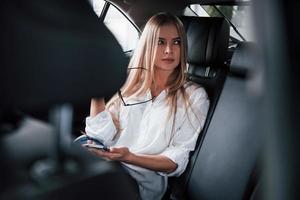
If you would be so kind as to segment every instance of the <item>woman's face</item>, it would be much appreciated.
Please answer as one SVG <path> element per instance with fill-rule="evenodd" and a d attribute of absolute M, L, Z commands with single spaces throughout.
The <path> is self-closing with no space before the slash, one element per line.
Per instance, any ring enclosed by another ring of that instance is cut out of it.
<path fill-rule="evenodd" d="M 179 65 L 180 61 L 180 49 L 181 43 L 179 35 L 176 26 L 172 24 L 168 24 L 170 25 L 164 25 L 160 27 L 159 32 L 159 38 L 157 46 L 157 51 L 155 61 L 155 66 L 157 70 L 160 70 L 172 72 Z"/>

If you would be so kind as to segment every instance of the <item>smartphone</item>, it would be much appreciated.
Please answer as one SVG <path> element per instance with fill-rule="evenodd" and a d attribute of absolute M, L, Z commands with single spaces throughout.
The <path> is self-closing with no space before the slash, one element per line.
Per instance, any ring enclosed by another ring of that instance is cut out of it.
<path fill-rule="evenodd" d="M 105 151 L 109 151 L 109 148 L 103 144 L 104 143 L 96 138 L 89 136 L 85 134 L 86 135 L 82 135 L 78 137 L 72 142 L 77 143 L 78 143 L 83 146 L 86 147 L 100 149 Z M 88 140 L 93 141 L 93 143 L 88 143 Z"/>

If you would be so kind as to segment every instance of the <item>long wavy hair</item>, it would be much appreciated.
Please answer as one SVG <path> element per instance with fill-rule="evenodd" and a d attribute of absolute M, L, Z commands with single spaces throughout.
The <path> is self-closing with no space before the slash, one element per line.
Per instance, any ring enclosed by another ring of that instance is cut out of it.
<path fill-rule="evenodd" d="M 169 77 L 166 85 L 168 89 L 167 98 L 167 102 L 170 107 L 169 117 L 176 114 L 177 108 L 177 100 L 181 94 L 185 101 L 186 107 L 187 109 L 189 103 L 187 94 L 185 92 L 184 85 L 186 81 L 187 57 L 187 40 L 184 28 L 182 22 L 174 15 L 167 13 L 158 13 L 149 19 L 145 26 L 136 49 L 128 65 L 129 73 L 126 81 L 121 90 L 123 96 L 128 98 L 133 97 L 137 97 L 145 95 L 152 85 L 156 86 L 155 74 L 156 68 L 154 64 L 159 36 L 160 27 L 171 24 L 176 26 L 180 39 L 180 62 L 178 68 L 177 66 Z M 107 104 L 107 108 L 120 101 L 118 95 L 115 95 Z M 118 123 L 118 116 L 113 116 L 116 125 Z M 139 69 L 129 70 L 132 68 L 137 68 Z M 174 116 L 173 121 L 174 123 L 175 118 Z"/>

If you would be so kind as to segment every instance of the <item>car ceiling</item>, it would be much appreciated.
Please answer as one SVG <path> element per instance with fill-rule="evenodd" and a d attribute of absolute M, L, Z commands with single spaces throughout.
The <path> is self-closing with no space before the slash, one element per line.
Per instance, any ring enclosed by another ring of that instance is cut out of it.
<path fill-rule="evenodd" d="M 191 4 L 212 5 L 231 5 L 249 2 L 244 0 L 150 0 L 152 1 L 146 0 L 106 0 L 119 8 L 124 12 L 134 21 L 137 26 L 141 28 L 145 23 L 149 17 L 159 12 L 166 11 L 175 14 L 180 15 L 186 6 Z"/>
<path fill-rule="evenodd" d="M 149 17 L 159 12 L 167 11 L 168 12 L 175 14 L 179 14 L 178 12 L 183 10 L 188 4 L 187 1 L 177 0 L 150 0 L 152 1 L 146 0 L 112 0 L 109 2 L 111 2 L 118 7 L 128 15 L 135 23 L 135 24 L 141 28 Z"/>

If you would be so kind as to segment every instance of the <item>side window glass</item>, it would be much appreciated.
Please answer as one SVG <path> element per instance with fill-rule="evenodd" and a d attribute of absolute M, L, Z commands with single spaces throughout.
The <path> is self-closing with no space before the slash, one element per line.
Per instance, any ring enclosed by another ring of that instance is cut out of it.
<path fill-rule="evenodd" d="M 107 13 L 104 20 L 104 23 L 110 30 L 115 36 L 118 41 L 122 47 L 124 52 L 127 52 L 132 50 L 136 47 L 139 37 L 139 33 L 137 29 L 131 23 L 119 10 L 112 5 L 110 5 Z"/>
<path fill-rule="evenodd" d="M 105 4 L 105 1 L 103 0 L 89 0 L 89 1 L 92 6 L 94 11 L 99 18 L 100 16 L 102 11 Z"/>
<path fill-rule="evenodd" d="M 198 4 L 193 4 L 188 7 L 198 16 L 203 17 L 209 17 L 209 14 L 205 11 L 207 10 L 205 10 Z"/>
<path fill-rule="evenodd" d="M 251 18 L 252 20 L 252 14 L 251 9 L 252 9 L 251 5 L 225 6 L 216 6 L 217 8 L 210 6 L 203 6 L 204 9 L 208 12 L 210 16 L 217 17 L 223 16 L 217 11 L 217 9 L 223 13 L 226 17 L 237 29 L 240 33 L 246 40 L 247 41 L 253 41 L 255 40 L 253 32 L 252 23 Z M 232 27 L 230 27 L 230 35 L 235 38 L 242 40 L 242 38 L 236 33 Z"/>
<path fill-rule="evenodd" d="M 131 22 L 115 7 L 111 4 L 110 4 L 104 19 L 104 23 L 108 28 L 114 35 L 120 44 L 124 52 L 129 52 L 135 49 L 136 46 L 139 38 L 139 32 Z M 105 6 L 105 0 L 88 0 L 92 6 L 94 11 L 97 15 L 99 18 Z"/>
<path fill-rule="evenodd" d="M 231 21 L 244 38 L 248 41 L 253 41 L 255 40 L 254 35 L 252 31 L 253 29 L 252 27 L 251 6 L 244 5 L 234 6 L 217 6 L 216 5 L 217 9 L 213 6 L 201 6 L 198 4 L 193 4 L 189 6 L 190 9 L 199 16 L 224 17 L 218 12 L 221 11 L 223 15 L 225 15 L 227 19 Z M 238 39 L 238 40 L 242 40 L 242 39 L 230 25 L 230 36 L 231 36 Z"/>

